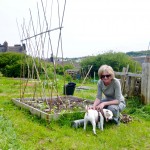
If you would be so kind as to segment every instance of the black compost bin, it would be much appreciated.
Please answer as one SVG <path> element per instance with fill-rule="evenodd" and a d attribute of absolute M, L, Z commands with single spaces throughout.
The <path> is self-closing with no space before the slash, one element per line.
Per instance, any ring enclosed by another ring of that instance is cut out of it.
<path fill-rule="evenodd" d="M 68 84 L 64 85 L 64 87 L 63 94 L 66 95 L 73 95 L 75 90 L 76 83 L 70 82 Z"/>

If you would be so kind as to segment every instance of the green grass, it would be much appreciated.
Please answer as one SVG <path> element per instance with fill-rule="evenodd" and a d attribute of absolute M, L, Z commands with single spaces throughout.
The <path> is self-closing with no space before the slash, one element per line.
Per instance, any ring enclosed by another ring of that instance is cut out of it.
<path fill-rule="evenodd" d="M 0 77 L 0 149 L 5 150 L 11 149 L 12 150 L 150 150 L 150 145 L 149 141 L 150 137 L 150 105 L 145 106 L 140 103 L 140 98 L 134 97 L 127 99 L 127 107 L 124 112 L 132 116 L 133 121 L 127 124 L 120 123 L 120 126 L 110 123 L 105 124 L 103 132 L 97 129 L 97 136 L 93 135 L 91 125 L 87 126 L 87 130 L 85 132 L 82 127 L 75 129 L 70 126 L 72 120 L 81 118 L 85 114 L 64 115 L 57 121 L 53 121 L 49 123 L 37 117 L 30 114 L 29 112 L 14 105 L 11 99 L 19 97 L 20 85 L 20 80 L 18 80 L 11 78 Z M 74 95 L 80 97 L 89 99 L 94 100 L 96 93 L 96 84 L 89 83 L 85 85 L 93 88 L 90 90 L 85 90 L 75 91 Z M 80 83 L 77 83 L 77 86 L 80 86 Z M 61 88 L 64 86 L 60 86 Z"/>

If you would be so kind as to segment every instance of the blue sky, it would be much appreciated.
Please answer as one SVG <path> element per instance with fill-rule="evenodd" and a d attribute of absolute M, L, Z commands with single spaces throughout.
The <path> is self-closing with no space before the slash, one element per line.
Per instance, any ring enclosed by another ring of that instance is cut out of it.
<path fill-rule="evenodd" d="M 90 55 L 95 55 L 106 52 L 112 50 L 118 52 L 138 51 L 143 50 L 147 50 L 150 39 L 150 0 L 67 0 L 62 33 L 62 37 L 63 57 L 78 57 Z M 20 43 L 20 39 L 17 26 L 16 19 L 17 19 L 20 28 L 23 23 L 23 17 L 28 25 L 30 16 L 29 9 L 30 8 L 32 12 L 35 25 L 38 29 L 37 18 L 37 1 L 41 7 L 41 0 L 0 0 L 0 16 L 1 20 L 0 33 L 0 42 L 2 45 L 5 40 L 7 40 L 9 45 L 13 45 L 17 43 Z M 49 13 L 51 4 L 48 4 L 47 14 L 47 18 L 49 18 L 48 11 Z M 51 28 L 57 27 L 57 23 L 53 23 Z M 54 18 L 53 22 L 58 22 L 57 17 L 52 17 Z M 55 12 L 52 14 L 56 15 L 55 6 L 52 8 Z M 54 51 L 58 47 L 54 44 Z M 46 0 L 43 0 L 44 4 L 46 3 Z M 57 41 L 53 40 L 53 44 Z M 53 0 L 55 4 L 56 1 L 57 0 Z M 61 52 L 58 54 L 61 55 Z"/>

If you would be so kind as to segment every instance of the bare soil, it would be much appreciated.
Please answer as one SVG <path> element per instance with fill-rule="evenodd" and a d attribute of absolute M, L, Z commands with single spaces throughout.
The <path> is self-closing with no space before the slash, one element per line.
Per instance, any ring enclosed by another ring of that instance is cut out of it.
<path fill-rule="evenodd" d="M 72 96 L 60 96 L 62 97 L 45 98 L 44 99 L 40 98 L 36 99 L 30 98 L 26 98 L 22 100 L 22 102 L 28 105 L 43 111 L 47 113 L 58 113 L 66 111 L 68 112 L 83 111 L 85 110 L 85 106 L 87 105 L 91 105 L 93 102 L 89 100 L 84 99 Z"/>

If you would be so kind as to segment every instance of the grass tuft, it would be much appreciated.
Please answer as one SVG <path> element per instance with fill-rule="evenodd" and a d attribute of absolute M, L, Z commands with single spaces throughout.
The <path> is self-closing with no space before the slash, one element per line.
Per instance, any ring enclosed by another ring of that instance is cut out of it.
<path fill-rule="evenodd" d="M 131 98 L 127 100 L 127 107 L 125 111 L 125 112 L 138 118 L 140 118 L 150 121 L 150 105 L 143 105 L 141 101 L 141 98 L 139 97 L 131 97 Z"/>
<path fill-rule="evenodd" d="M 21 148 L 18 142 L 16 133 L 12 123 L 11 120 L 8 119 L 1 115 L 0 118 L 0 148 L 3 149 L 17 149 L 19 150 Z"/>
<path fill-rule="evenodd" d="M 60 126 L 69 126 L 70 127 L 71 126 L 71 122 L 75 120 L 82 119 L 84 117 L 84 113 L 80 112 L 76 112 L 72 113 L 62 114 L 58 120 L 55 122 Z"/>

